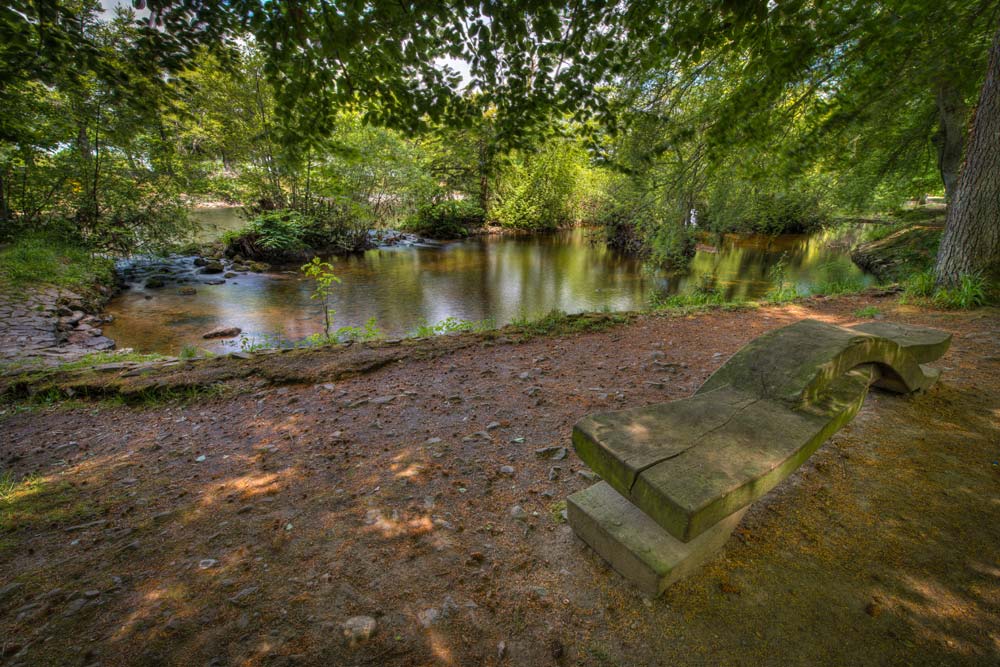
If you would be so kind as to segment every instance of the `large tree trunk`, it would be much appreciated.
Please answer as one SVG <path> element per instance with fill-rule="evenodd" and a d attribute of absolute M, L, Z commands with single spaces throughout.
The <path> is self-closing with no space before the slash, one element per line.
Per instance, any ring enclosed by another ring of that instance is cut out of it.
<path fill-rule="evenodd" d="M 988 68 L 969 136 L 966 160 L 953 200 L 948 210 L 946 228 L 938 253 L 936 275 L 938 285 L 951 286 L 957 284 L 962 274 L 995 273 L 1000 269 L 1000 29 L 991 46 Z"/>
<path fill-rule="evenodd" d="M 939 130 L 934 137 L 934 143 L 937 149 L 939 170 L 945 189 L 946 201 L 953 201 L 960 174 L 967 112 L 964 99 L 954 84 L 949 81 L 944 81 L 939 84 L 936 95 L 939 121 Z"/>

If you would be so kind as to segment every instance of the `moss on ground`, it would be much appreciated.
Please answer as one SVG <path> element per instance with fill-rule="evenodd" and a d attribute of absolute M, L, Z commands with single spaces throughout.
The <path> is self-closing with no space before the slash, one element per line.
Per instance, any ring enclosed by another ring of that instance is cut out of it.
<path fill-rule="evenodd" d="M 0 475 L 0 536 L 4 543 L 13 543 L 12 534 L 24 530 L 36 530 L 49 527 L 70 525 L 90 519 L 97 515 L 98 510 L 88 503 L 81 500 L 77 491 L 72 485 L 64 481 L 54 481 L 48 478 L 32 477 L 16 480 L 7 472 Z"/>

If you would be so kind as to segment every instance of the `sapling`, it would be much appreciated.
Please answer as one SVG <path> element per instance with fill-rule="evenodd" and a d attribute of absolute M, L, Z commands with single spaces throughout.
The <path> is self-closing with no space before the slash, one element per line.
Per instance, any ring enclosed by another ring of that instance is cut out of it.
<path fill-rule="evenodd" d="M 306 277 L 314 279 L 316 283 L 310 298 L 322 301 L 324 316 L 324 331 L 326 339 L 330 340 L 333 317 L 336 311 L 329 307 L 329 297 L 335 284 L 341 283 L 340 279 L 334 274 L 332 265 L 326 262 L 322 262 L 318 257 L 314 257 L 310 262 L 304 265 L 300 269 Z"/>

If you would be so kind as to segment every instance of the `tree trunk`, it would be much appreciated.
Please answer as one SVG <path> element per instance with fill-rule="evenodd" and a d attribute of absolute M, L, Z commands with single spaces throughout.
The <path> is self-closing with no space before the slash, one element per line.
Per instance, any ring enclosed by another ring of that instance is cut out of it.
<path fill-rule="evenodd" d="M 946 227 L 937 256 L 936 275 L 937 283 L 942 286 L 955 286 L 963 274 L 992 273 L 1000 270 L 1000 29 L 991 46 L 988 68 L 970 131 L 965 164 L 956 188 L 954 199 L 948 209 Z"/>
<path fill-rule="evenodd" d="M 939 120 L 939 130 L 933 140 L 938 152 L 938 166 L 944 186 L 947 203 L 953 201 L 961 169 L 964 138 L 966 126 L 966 109 L 964 100 L 952 81 L 940 82 L 937 91 L 937 104 Z"/>

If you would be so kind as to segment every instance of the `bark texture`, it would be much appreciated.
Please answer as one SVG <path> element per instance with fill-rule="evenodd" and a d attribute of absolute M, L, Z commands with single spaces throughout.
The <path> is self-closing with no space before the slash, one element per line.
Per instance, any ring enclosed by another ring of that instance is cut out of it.
<path fill-rule="evenodd" d="M 936 269 L 937 283 L 943 286 L 955 286 L 963 274 L 983 273 L 997 275 L 1000 268 L 1000 31 L 997 31 L 991 47 L 988 67 L 969 137 L 965 165 L 958 183 L 954 199 L 949 207 L 945 232 L 939 250 Z"/>
<path fill-rule="evenodd" d="M 961 170 L 967 110 L 964 99 L 953 82 L 946 81 L 939 84 L 936 95 L 939 121 L 939 130 L 933 138 L 938 154 L 938 164 L 948 203 L 953 201 Z"/>

